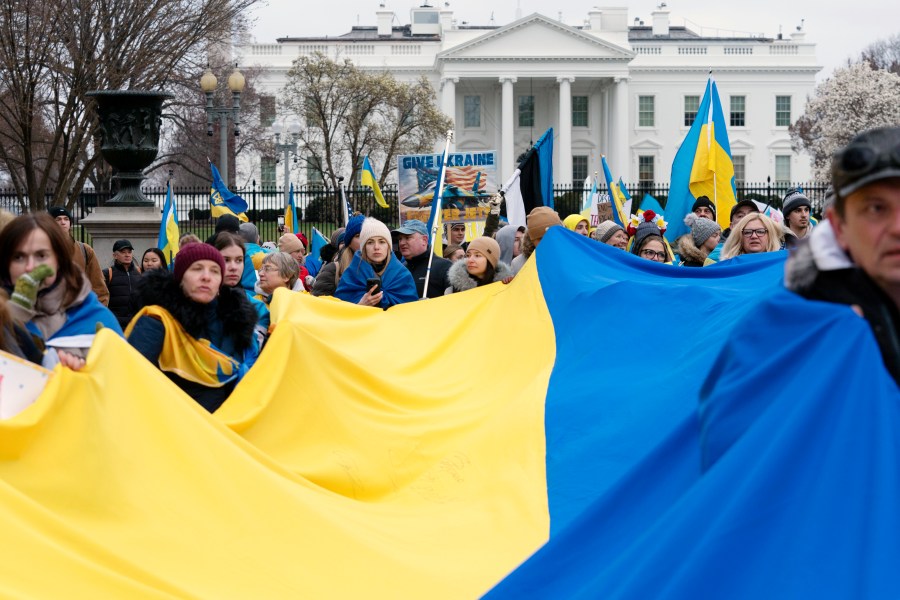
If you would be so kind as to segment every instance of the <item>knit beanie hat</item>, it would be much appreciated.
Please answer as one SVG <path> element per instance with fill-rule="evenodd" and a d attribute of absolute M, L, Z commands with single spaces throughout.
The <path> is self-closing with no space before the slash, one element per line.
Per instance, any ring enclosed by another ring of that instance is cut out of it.
<path fill-rule="evenodd" d="M 297 236 L 291 233 L 285 233 L 278 239 L 278 249 L 282 252 L 289 253 L 301 250 L 303 247 L 301 242 L 297 237 Z"/>
<path fill-rule="evenodd" d="M 551 226 L 562 225 L 562 223 L 557 212 L 550 207 L 540 206 L 533 209 L 526 218 L 527 230 L 529 237 L 534 245 L 538 244 L 547 231 Z"/>
<path fill-rule="evenodd" d="M 364 219 L 360 232 L 360 248 L 364 247 L 368 239 L 375 237 L 381 237 L 385 239 L 390 246 L 392 240 L 391 233 L 388 227 L 380 221 L 374 218 L 369 217 Z M 347 234 L 345 231 L 345 238 Z M 348 229 L 349 232 L 349 224 Z"/>
<path fill-rule="evenodd" d="M 637 254 L 641 244 L 645 238 L 651 235 L 656 235 L 661 237 L 662 235 L 657 225 L 651 222 L 644 222 L 639 224 L 635 233 L 632 248 L 632 253 Z"/>
<path fill-rule="evenodd" d="M 782 214 L 786 217 L 794 210 L 803 206 L 811 208 L 811 202 L 803 193 L 801 189 L 792 189 L 787 192 L 783 200 Z"/>
<path fill-rule="evenodd" d="M 240 222 L 236 216 L 227 214 L 217 218 L 215 229 L 215 233 L 217 234 L 223 231 L 227 231 L 231 233 L 239 234 Z"/>
<path fill-rule="evenodd" d="M 309 247 L 309 243 L 307 237 L 301 232 L 297 232 L 293 235 L 295 235 L 303 245 L 304 249 L 310 248 Z"/>
<path fill-rule="evenodd" d="M 599 224 L 592 235 L 595 239 L 606 244 L 617 231 L 624 231 L 623 228 L 612 220 L 606 220 Z"/>
<path fill-rule="evenodd" d="M 332 232 L 329 243 L 336 248 L 340 245 L 345 229 L 344 227 L 340 227 Z"/>
<path fill-rule="evenodd" d="M 342 241 L 346 245 L 348 245 L 356 235 L 360 234 L 363 223 L 367 218 L 363 215 L 355 215 L 349 219 L 349 220 L 344 231 Z M 390 236 L 388 236 L 387 240 L 391 240 Z"/>
<path fill-rule="evenodd" d="M 54 219 L 61 216 L 65 216 L 71 221 L 73 220 L 71 214 L 65 207 L 61 206 L 53 206 L 48 208 L 48 212 Z"/>
<path fill-rule="evenodd" d="M 468 246 L 468 251 L 477 251 L 485 257 L 495 270 L 499 260 L 501 250 L 497 241 L 490 237 L 482 236 L 473 239 Z"/>
<path fill-rule="evenodd" d="M 253 224 L 248 222 L 249 223 L 243 223 L 239 225 L 239 235 L 248 243 L 254 244 L 258 243 L 259 235 L 257 227 Z"/>
<path fill-rule="evenodd" d="M 691 230 L 691 234 L 694 244 L 699 248 L 703 244 L 712 236 L 721 231 L 721 227 L 715 222 L 703 217 L 699 217 L 692 212 L 685 216 L 684 222 Z"/>
<path fill-rule="evenodd" d="M 575 213 L 568 216 L 563 220 L 563 226 L 572 231 L 575 231 L 579 223 L 583 221 L 590 223 L 589 219 L 580 214 Z"/>
<path fill-rule="evenodd" d="M 701 207 L 706 207 L 712 211 L 713 217 L 715 221 L 717 213 L 715 205 L 708 197 L 704 195 L 699 197 L 692 206 L 691 211 L 692 213 Z"/>
<path fill-rule="evenodd" d="M 184 274 L 193 263 L 202 260 L 209 260 L 215 262 L 219 265 L 222 274 L 225 270 L 225 265 L 223 256 L 216 248 L 208 244 L 192 242 L 181 247 L 175 257 L 174 268 L 174 278 L 176 282 L 181 282 Z"/>

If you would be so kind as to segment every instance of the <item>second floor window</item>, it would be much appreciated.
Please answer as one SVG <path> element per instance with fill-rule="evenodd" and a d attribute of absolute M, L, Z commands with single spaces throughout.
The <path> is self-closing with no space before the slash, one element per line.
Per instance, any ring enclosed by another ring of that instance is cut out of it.
<path fill-rule="evenodd" d="M 572 96 L 572 126 L 577 127 L 587 127 L 589 123 L 588 112 L 589 103 L 587 96 Z"/>
<path fill-rule="evenodd" d="M 700 96 L 684 96 L 684 126 L 688 127 L 692 126 L 699 110 L 700 100 Z"/>
<path fill-rule="evenodd" d="M 518 103 L 518 127 L 534 127 L 534 96 L 519 96 Z"/>
<path fill-rule="evenodd" d="M 466 95 L 464 98 L 464 126 L 467 128 L 481 128 L 481 97 L 476 95 Z"/>

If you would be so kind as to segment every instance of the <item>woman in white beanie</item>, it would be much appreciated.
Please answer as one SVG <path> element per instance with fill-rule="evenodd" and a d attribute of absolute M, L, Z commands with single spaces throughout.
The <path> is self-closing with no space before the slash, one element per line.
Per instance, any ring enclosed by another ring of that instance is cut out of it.
<path fill-rule="evenodd" d="M 368 306 L 379 306 L 386 309 L 394 305 L 417 300 L 418 296 L 414 280 L 408 269 L 392 256 L 391 232 L 385 224 L 373 218 L 366 218 L 360 231 L 360 249 L 355 254 L 349 266 L 345 269 L 335 292 L 336 297 L 345 301 Z M 373 283 L 378 278 L 378 284 Z"/>

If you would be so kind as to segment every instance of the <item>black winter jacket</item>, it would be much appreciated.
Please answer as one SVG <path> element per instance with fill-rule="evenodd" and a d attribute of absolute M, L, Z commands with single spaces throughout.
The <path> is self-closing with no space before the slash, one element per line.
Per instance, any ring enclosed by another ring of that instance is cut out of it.
<path fill-rule="evenodd" d="M 139 307 L 133 297 L 137 290 L 138 282 L 142 276 L 140 271 L 134 263 L 130 263 L 128 271 L 116 261 L 113 266 L 103 270 L 103 277 L 109 291 L 109 302 L 108 307 L 116 317 L 123 331 L 127 326 Z"/>

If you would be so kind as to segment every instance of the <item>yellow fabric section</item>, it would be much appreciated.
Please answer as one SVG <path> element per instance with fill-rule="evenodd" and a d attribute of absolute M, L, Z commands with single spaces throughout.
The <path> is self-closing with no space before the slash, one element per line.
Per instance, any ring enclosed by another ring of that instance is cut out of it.
<path fill-rule="evenodd" d="M 174 373 L 187 380 L 210 387 L 220 387 L 234 378 L 239 371 L 239 363 L 231 357 L 212 347 L 210 341 L 204 339 L 198 340 L 189 335 L 178 321 L 165 309 L 159 306 L 153 305 L 142 308 L 132 319 L 125 331 L 125 337 L 129 337 L 138 319 L 145 316 L 161 321 L 166 330 L 162 349 L 158 361 L 160 369 L 166 372 Z"/>
<path fill-rule="evenodd" d="M 555 353 L 552 327 L 531 260 L 511 285 L 496 284 L 461 294 L 380 310 L 278 291 L 271 310 L 276 330 L 256 365 L 216 415 L 209 415 L 116 335 L 101 330 L 82 373 L 59 369 L 39 401 L 12 419 L 0 422 L 0 520 L 4 533 L 0 562 L 0 597 L 36 598 L 476 598 L 539 547 L 549 534 L 542 407 Z"/>
<path fill-rule="evenodd" d="M 730 226 L 730 212 L 736 201 L 731 182 L 734 176 L 734 169 L 732 160 L 715 139 L 715 129 L 713 123 L 703 124 L 700 132 L 698 146 L 692 168 L 689 187 L 695 199 L 704 194 L 716 204 L 717 223 L 724 229 Z"/>

